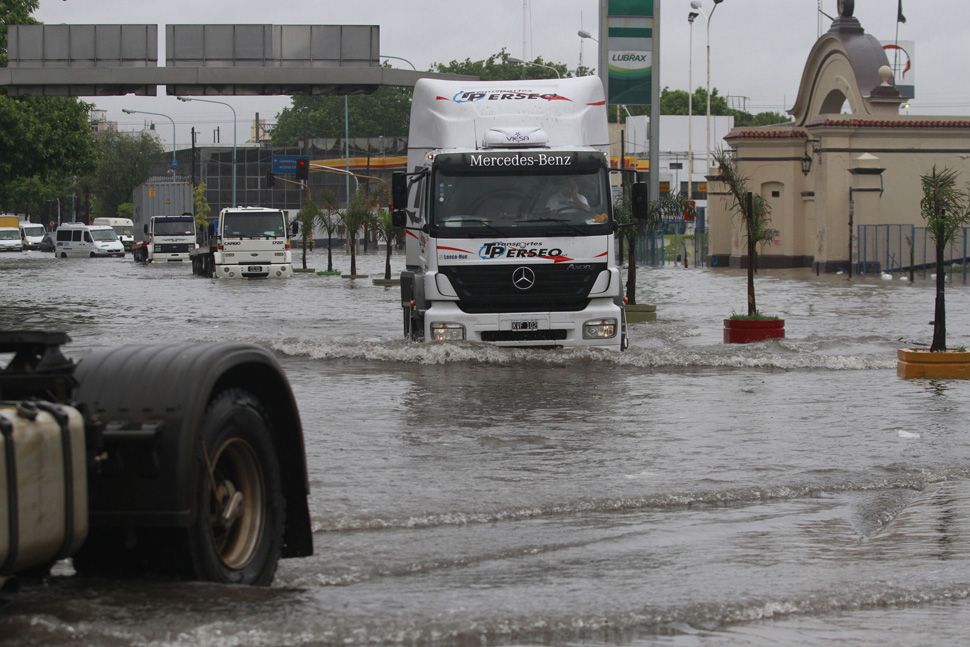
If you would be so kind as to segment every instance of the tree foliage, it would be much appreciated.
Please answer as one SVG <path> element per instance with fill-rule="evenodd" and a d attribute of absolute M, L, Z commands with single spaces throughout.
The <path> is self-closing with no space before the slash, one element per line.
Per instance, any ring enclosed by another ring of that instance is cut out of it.
<path fill-rule="evenodd" d="M 956 187 L 958 173 L 953 169 L 944 169 L 940 171 L 934 166 L 930 173 L 921 175 L 922 196 L 920 204 L 921 214 L 927 223 L 927 234 L 934 242 L 936 257 L 936 288 L 934 326 L 933 338 L 930 350 L 936 352 L 946 352 L 945 299 L 944 293 L 945 281 L 945 248 L 959 230 L 970 222 L 970 195 Z"/>
<path fill-rule="evenodd" d="M 734 116 L 736 126 L 756 126 L 791 123 L 791 118 L 782 114 L 771 112 L 765 112 L 754 114 L 731 108 L 726 98 L 720 95 L 718 89 L 714 88 L 710 93 L 711 101 L 711 115 L 718 116 Z M 689 94 L 684 90 L 675 90 L 665 87 L 661 92 L 661 115 L 690 115 Z M 694 92 L 692 98 L 692 111 L 694 115 L 705 115 L 707 108 L 707 93 L 705 88 L 699 86 Z M 646 114 L 647 107 L 637 107 L 640 114 Z M 632 108 L 631 113 L 638 114 Z"/>
<path fill-rule="evenodd" d="M 343 96 L 294 96 L 290 107 L 284 108 L 277 116 L 277 123 L 272 132 L 273 144 L 279 146 L 292 146 L 303 140 L 311 138 L 342 138 L 345 132 Z M 407 136 L 411 99 L 411 90 L 407 88 L 381 87 L 371 95 L 355 95 L 347 97 L 349 130 L 353 137 Z"/>
<path fill-rule="evenodd" d="M 94 166 L 96 155 L 94 141 L 88 121 L 89 105 L 72 98 L 50 97 L 31 97 L 17 98 L 0 96 L 0 210 L 30 212 L 35 210 L 47 200 L 64 195 L 68 187 L 76 183 L 76 178 L 89 173 Z"/>
<path fill-rule="evenodd" d="M 164 150 L 154 135 L 144 132 L 136 134 L 122 133 L 109 130 L 96 135 L 97 161 L 90 178 L 92 190 L 103 216 L 115 216 L 119 204 L 131 201 L 133 190 L 150 176 L 152 169 L 159 161 L 164 154 Z"/>
<path fill-rule="evenodd" d="M 194 218 L 196 225 L 207 226 L 208 220 L 211 210 L 206 194 L 206 182 L 201 182 L 193 188 L 193 202 Z M 115 209 L 120 213 L 122 206 L 128 203 L 122 203 Z"/>

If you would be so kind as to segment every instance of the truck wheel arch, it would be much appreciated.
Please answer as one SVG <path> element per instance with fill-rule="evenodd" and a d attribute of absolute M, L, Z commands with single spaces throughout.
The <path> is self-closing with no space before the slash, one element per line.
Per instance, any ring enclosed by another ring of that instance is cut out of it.
<path fill-rule="evenodd" d="M 79 384 L 75 399 L 88 416 L 94 416 L 103 426 L 104 466 L 89 477 L 91 527 L 124 528 L 185 528 L 193 523 L 197 511 L 190 478 L 198 452 L 199 428 L 210 402 L 227 389 L 242 388 L 256 396 L 269 415 L 281 470 L 286 510 L 282 557 L 294 557 L 312 555 L 312 537 L 307 499 L 309 489 L 302 429 L 297 406 L 286 377 L 274 356 L 263 348 L 248 344 L 228 342 L 213 344 L 185 343 L 153 345 L 129 345 L 93 353 L 80 361 L 75 372 Z"/>

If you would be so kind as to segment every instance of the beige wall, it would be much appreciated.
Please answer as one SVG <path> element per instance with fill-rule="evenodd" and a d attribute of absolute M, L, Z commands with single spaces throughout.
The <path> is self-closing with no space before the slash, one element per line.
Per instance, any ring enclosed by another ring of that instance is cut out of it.
<path fill-rule="evenodd" d="M 726 140 L 735 150 L 741 175 L 748 178 L 748 187 L 762 195 L 771 207 L 772 226 L 779 231 L 776 240 L 762 251 L 762 267 L 819 265 L 822 272 L 847 267 L 849 251 L 849 188 L 854 186 L 854 224 L 902 224 L 925 225 L 920 213 L 920 177 L 934 166 L 960 171 L 961 183 L 970 183 L 970 120 L 962 118 L 931 118 L 916 116 L 898 116 L 887 119 L 844 115 L 819 118 L 800 129 L 790 127 L 735 129 Z M 725 200 L 711 200 L 712 221 L 711 252 L 723 264 L 726 255 L 732 265 L 739 265 L 745 253 L 739 223 L 727 217 Z M 857 189 L 879 187 L 879 176 L 848 173 L 851 167 L 882 167 L 883 194 Z M 799 159 L 808 150 L 814 160 L 808 177 L 802 174 Z M 726 222 L 732 231 L 727 235 L 721 230 Z M 876 159 L 859 161 L 865 153 Z"/>

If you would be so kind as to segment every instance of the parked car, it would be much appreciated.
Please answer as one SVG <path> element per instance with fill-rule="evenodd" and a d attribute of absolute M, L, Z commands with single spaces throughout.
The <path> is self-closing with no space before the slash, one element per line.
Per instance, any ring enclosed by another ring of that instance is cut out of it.
<path fill-rule="evenodd" d="M 35 246 L 35 250 L 36 249 L 43 252 L 53 252 L 55 248 L 55 242 L 53 237 L 51 233 L 46 233 L 40 243 Z"/>

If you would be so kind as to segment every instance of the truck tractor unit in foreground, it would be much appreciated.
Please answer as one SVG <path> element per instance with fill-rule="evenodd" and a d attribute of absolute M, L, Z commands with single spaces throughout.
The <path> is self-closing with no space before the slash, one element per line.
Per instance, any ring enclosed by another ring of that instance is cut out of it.
<path fill-rule="evenodd" d="M 172 576 L 211 582 L 268 585 L 273 580 L 279 558 L 312 555 L 312 539 L 307 501 L 308 485 L 301 421 L 288 381 L 274 357 L 262 348 L 242 343 L 135 345 L 91 353 L 76 363 L 63 355 L 59 347 L 70 340 L 64 332 L 0 331 L 0 353 L 12 357 L 0 373 L 0 580 L 8 590 L 19 576 L 45 574 L 56 561 L 72 556 L 74 569 L 81 575 L 138 576 Z"/>
<path fill-rule="evenodd" d="M 407 173 L 396 173 L 392 182 L 395 225 L 405 227 L 407 261 L 400 279 L 404 334 L 414 340 L 487 342 L 511 346 L 597 347 L 620 351 L 626 344 L 620 271 L 618 267 L 610 179 L 609 140 L 604 91 L 597 76 L 566 79 L 499 82 L 420 80 L 415 85 L 411 112 Z"/>

